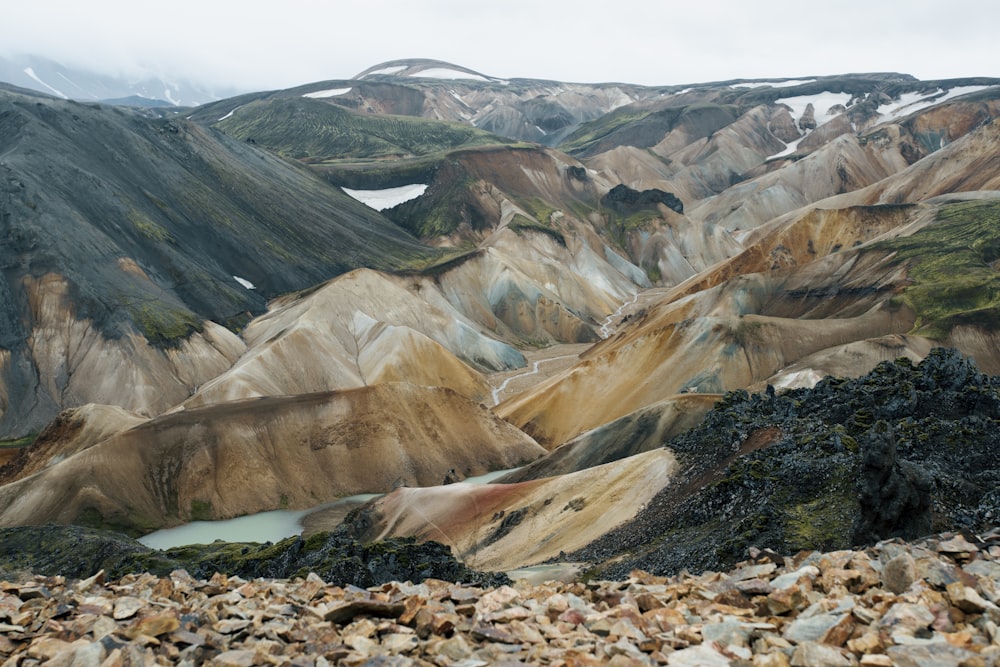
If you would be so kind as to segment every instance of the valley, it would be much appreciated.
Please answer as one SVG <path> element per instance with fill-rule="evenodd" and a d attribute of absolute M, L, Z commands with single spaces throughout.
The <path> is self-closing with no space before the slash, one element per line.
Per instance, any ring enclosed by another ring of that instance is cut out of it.
<path fill-rule="evenodd" d="M 441 542 L 468 568 L 504 571 L 569 561 L 591 576 L 625 577 L 633 566 L 659 575 L 732 566 L 752 547 L 792 553 L 963 529 L 986 532 L 999 514 L 996 426 L 1000 367 L 1000 78 L 925 81 L 893 73 L 650 86 L 502 79 L 438 61 L 406 60 L 377 65 L 355 77 L 227 98 L 166 115 L 61 99 L 0 84 L 0 438 L 17 446 L 0 448 L 0 526 L 74 525 L 140 536 L 182 525 L 277 512 L 364 544 L 392 539 Z M 898 496 L 879 499 L 871 475 L 890 480 Z M 465 484 L 467 478 L 517 468 L 487 485 Z M 372 502 L 336 504 L 360 494 Z M 894 502 L 908 511 L 879 514 Z"/>

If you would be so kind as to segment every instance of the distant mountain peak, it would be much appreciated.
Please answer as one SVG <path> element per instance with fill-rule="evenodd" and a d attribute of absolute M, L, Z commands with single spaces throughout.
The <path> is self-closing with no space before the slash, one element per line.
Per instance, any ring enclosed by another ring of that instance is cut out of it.
<path fill-rule="evenodd" d="M 471 69 L 444 61 L 422 58 L 413 58 L 388 61 L 371 67 L 354 76 L 353 79 L 361 79 L 374 76 L 388 76 L 430 78 L 439 79 L 466 79 L 487 82 L 504 82 L 501 79 L 484 74 Z"/>
<path fill-rule="evenodd" d="M 159 106 L 195 106 L 237 94 L 235 89 L 211 90 L 194 82 L 150 76 L 135 80 L 61 63 L 42 56 L 23 54 L 6 58 L 0 56 L 0 81 L 19 87 L 41 92 L 61 98 L 89 102 L 97 101 L 132 106 L 154 107 Z"/>

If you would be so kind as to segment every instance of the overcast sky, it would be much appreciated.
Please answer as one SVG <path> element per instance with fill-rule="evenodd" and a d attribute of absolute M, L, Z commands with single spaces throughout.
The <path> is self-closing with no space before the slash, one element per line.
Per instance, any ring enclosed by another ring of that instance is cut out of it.
<path fill-rule="evenodd" d="M 155 3 L 139 0 L 4 0 L 0 20 L 0 55 L 31 53 L 104 72 L 134 75 L 144 72 L 248 89 L 282 88 L 325 79 L 348 78 L 372 65 L 399 58 L 424 57 L 450 61 L 493 76 L 542 78 L 582 82 L 621 81 L 644 84 L 676 84 L 737 78 L 792 77 L 866 71 L 900 71 L 925 79 L 973 76 L 1000 76 L 1000 51 L 997 47 L 1000 4 L 986 0 L 912 0 L 906 3 L 866 0 L 807 2 L 800 0 L 695 0 L 682 3 L 651 0 L 493 0 L 372 0 L 355 2 L 307 0 L 175 0 Z"/>

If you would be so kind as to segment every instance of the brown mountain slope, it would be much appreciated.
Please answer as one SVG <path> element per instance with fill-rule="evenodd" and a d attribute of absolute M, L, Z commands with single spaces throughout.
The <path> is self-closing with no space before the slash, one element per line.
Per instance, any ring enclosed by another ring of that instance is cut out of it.
<path fill-rule="evenodd" d="M 368 528 L 360 539 L 370 540 L 396 536 L 413 536 L 420 540 L 435 540 L 449 545 L 457 556 L 478 569 L 505 570 L 541 562 L 584 545 L 632 516 L 661 489 L 669 483 L 677 465 L 674 455 L 664 448 L 653 451 L 567 475 L 512 484 L 468 485 L 462 483 L 423 489 L 399 489 L 366 507 L 364 521 Z"/>
<path fill-rule="evenodd" d="M 132 427 L 0 489 L 0 524 L 9 526 L 50 522 L 112 526 L 135 534 L 193 519 L 218 519 L 285 507 L 303 508 L 348 495 L 365 492 L 385 492 L 398 485 L 428 485 L 440 483 L 451 471 L 461 477 L 521 465 L 544 452 L 527 436 L 451 390 L 403 384 L 387 384 L 349 391 L 247 400 L 176 412 Z"/>

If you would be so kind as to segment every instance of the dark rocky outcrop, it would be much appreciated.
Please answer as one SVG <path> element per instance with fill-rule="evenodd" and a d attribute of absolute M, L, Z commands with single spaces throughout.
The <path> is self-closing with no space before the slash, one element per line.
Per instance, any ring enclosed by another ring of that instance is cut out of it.
<path fill-rule="evenodd" d="M 74 526 L 53 526 L 49 525 L 0 529 L 0 579 L 24 572 L 79 578 L 88 577 L 103 569 L 109 578 L 117 578 L 130 573 L 148 572 L 162 576 L 181 568 L 196 578 L 209 578 L 216 572 L 248 578 L 284 578 L 303 577 L 312 571 L 330 583 L 368 587 L 391 581 L 418 581 L 428 578 L 457 582 L 474 582 L 486 585 L 499 585 L 508 581 L 505 575 L 476 572 L 457 561 L 446 546 L 435 542 L 417 544 L 414 540 L 397 538 L 363 545 L 342 531 L 317 533 L 307 538 L 291 537 L 274 544 L 216 542 L 206 545 L 190 545 L 161 551 L 149 548 L 121 534 Z"/>
<path fill-rule="evenodd" d="M 602 205 L 621 213 L 628 213 L 650 208 L 654 208 L 660 203 L 678 213 L 684 213 L 683 202 L 673 194 L 659 189 L 651 189 L 640 191 L 635 190 L 623 184 L 619 184 L 610 190 L 601 200 Z"/>
<path fill-rule="evenodd" d="M 751 545 L 786 553 L 815 548 L 837 549 L 893 537 L 913 538 L 943 529 L 983 529 L 1000 520 L 1000 378 L 980 373 L 974 363 L 953 350 L 937 348 L 916 367 L 907 359 L 883 363 L 867 375 L 856 379 L 825 378 L 813 388 L 751 395 L 743 391 L 730 392 L 699 426 L 667 443 L 684 467 L 683 473 L 635 518 L 569 558 L 602 562 L 622 557 L 600 573 L 606 576 L 624 576 L 634 567 L 658 573 L 718 568 L 743 558 Z"/>

